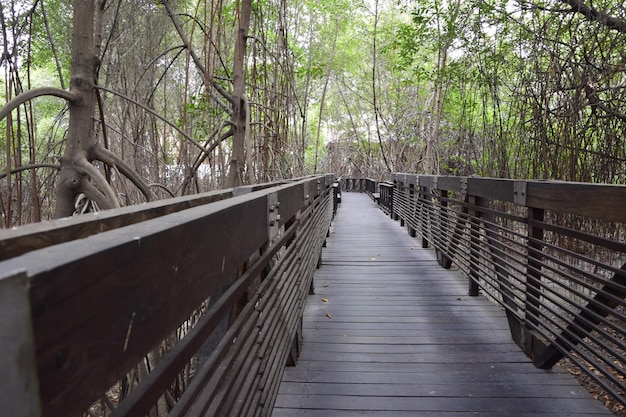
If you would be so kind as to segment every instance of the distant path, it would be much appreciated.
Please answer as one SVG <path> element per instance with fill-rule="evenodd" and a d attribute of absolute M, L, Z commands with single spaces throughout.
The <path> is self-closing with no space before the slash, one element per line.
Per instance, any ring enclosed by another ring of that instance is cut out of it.
<path fill-rule="evenodd" d="M 308 299 L 304 317 L 304 347 L 297 366 L 286 369 L 272 417 L 336 417 L 375 416 L 380 417 L 443 416 L 509 416 L 516 417 L 613 415 L 592 398 L 570 375 L 556 368 L 551 371 L 537 370 L 511 339 L 504 313 L 498 306 L 481 297 L 467 297 L 467 280 L 457 272 L 443 269 L 437 264 L 432 251 L 422 249 L 419 240 L 410 237 L 402 227 L 388 217 L 364 194 L 344 193 L 323 257 L 323 263 L 315 276 L 315 294 Z"/>

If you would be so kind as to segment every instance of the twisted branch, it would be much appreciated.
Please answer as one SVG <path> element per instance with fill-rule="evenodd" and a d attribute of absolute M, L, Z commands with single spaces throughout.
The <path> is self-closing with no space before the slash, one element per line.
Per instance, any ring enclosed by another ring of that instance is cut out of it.
<path fill-rule="evenodd" d="M 35 88 L 22 93 L 17 96 L 3 106 L 0 110 L 0 120 L 4 119 L 14 110 L 26 102 L 38 97 L 45 96 L 53 96 L 65 99 L 69 102 L 72 102 L 78 99 L 77 95 L 70 91 L 52 87 L 43 87 L 39 88 Z"/>

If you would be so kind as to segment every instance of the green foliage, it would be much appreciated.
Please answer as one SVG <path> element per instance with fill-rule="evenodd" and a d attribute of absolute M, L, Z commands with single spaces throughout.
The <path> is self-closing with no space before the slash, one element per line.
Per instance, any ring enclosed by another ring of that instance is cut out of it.
<path fill-rule="evenodd" d="M 383 178 L 387 169 L 382 160 L 384 150 L 393 171 L 422 171 L 427 144 L 432 144 L 440 173 L 549 178 L 616 182 L 626 180 L 626 149 L 621 140 L 626 127 L 626 36 L 597 21 L 590 21 L 575 13 L 563 13 L 550 1 L 514 2 L 507 0 L 307 0 L 299 2 L 255 0 L 246 61 L 246 79 L 251 118 L 248 171 L 258 179 L 302 174 L 316 167 L 339 172 L 350 167 L 364 175 Z M 137 0 L 130 2 L 107 2 L 104 18 L 103 54 L 98 83 L 121 93 L 164 116 L 197 140 L 205 143 L 219 126 L 228 127 L 229 113 L 212 98 L 212 82 L 231 92 L 234 43 L 238 22 L 238 1 L 171 0 L 193 49 L 209 72 L 201 75 L 185 50 L 160 0 Z M 5 12 L 6 26 L 18 44 L 16 55 L 19 73 L 10 75 L 26 89 L 41 86 L 61 87 L 57 60 L 67 89 L 70 77 L 71 0 L 24 1 L 16 2 L 15 15 Z M 191 165 L 196 160 L 197 152 L 161 121 L 119 97 L 102 92 L 109 148 L 128 160 L 147 179 L 161 175 L 156 163 Z M 33 100 L 34 139 L 38 161 L 50 161 L 59 151 L 67 121 L 64 102 L 56 97 Z M 610 16 L 625 19 L 621 3 L 599 0 L 592 5 Z M 217 169 L 225 172 L 231 147 L 226 142 L 210 156 Z M 13 147 L 27 156 L 26 141 L 15 137 Z M 104 141 L 99 112 L 95 113 L 97 133 Z M 28 132 L 27 118 L 21 117 L 21 132 Z M 0 94 L 5 94 L 9 79 L 1 80 Z M 5 121 L 0 130 L 6 138 Z"/>
<path fill-rule="evenodd" d="M 43 15 L 40 11 L 33 14 L 33 34 L 29 37 L 32 44 L 32 51 L 29 61 L 36 67 L 54 67 L 55 59 L 59 60 L 65 79 L 69 80 L 70 54 L 71 32 L 67 30 L 67 23 L 71 22 L 72 16 L 71 0 L 47 0 L 45 3 L 45 11 L 48 22 L 47 28 L 43 20 Z M 51 45 L 53 42 L 58 57 L 55 58 Z"/>

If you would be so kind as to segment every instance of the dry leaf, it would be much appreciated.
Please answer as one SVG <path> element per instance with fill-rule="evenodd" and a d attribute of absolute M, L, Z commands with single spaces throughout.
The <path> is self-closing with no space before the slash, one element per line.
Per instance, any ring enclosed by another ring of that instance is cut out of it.
<path fill-rule="evenodd" d="M 369 258 L 372 260 L 376 260 L 378 258 L 374 257 Z"/>
<path fill-rule="evenodd" d="M 328 287 L 329 285 L 329 283 L 327 282 L 322 286 L 324 287 Z"/>
<path fill-rule="evenodd" d="M 324 303 L 328 303 L 328 299 L 326 298 L 322 298 L 322 300 Z"/>
<path fill-rule="evenodd" d="M 329 319 L 332 319 L 332 316 L 327 310 L 325 314 Z"/>

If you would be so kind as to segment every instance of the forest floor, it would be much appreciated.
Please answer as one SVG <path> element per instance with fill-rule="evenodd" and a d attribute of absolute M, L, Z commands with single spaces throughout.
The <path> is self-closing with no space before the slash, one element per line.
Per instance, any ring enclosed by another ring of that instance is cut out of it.
<path fill-rule="evenodd" d="M 602 373 L 591 365 L 588 365 L 585 371 L 581 370 L 580 366 L 571 359 L 565 357 L 558 364 L 573 375 L 579 382 L 584 387 L 590 392 L 593 397 L 600 401 L 610 410 L 618 416 L 626 416 L 626 407 L 624 404 L 623 398 L 626 393 L 622 392 L 621 395 L 622 401 L 609 394 L 589 373 L 599 378 L 602 378 Z M 596 353 L 614 357 L 613 363 L 616 369 L 609 369 L 615 379 L 624 382 L 626 381 L 626 364 L 620 358 L 626 357 L 626 352 L 621 346 L 616 343 L 611 343 L 613 352 L 606 352 L 598 346 L 593 344 L 586 338 L 588 350 L 592 357 Z M 613 339 L 617 341 L 624 340 L 624 334 L 614 330 L 622 327 L 622 322 L 617 316 L 623 316 L 625 312 L 624 306 L 619 306 L 616 311 L 617 315 L 611 315 L 606 319 L 614 325 L 612 326 L 603 326 L 604 333 L 612 335 Z M 572 351 L 572 355 L 578 363 L 587 363 L 579 356 Z"/>
<path fill-rule="evenodd" d="M 560 366 L 574 376 L 582 386 L 586 388 L 594 398 L 604 404 L 604 406 L 618 416 L 626 416 L 626 408 L 620 402 L 605 391 L 597 382 L 584 372 L 582 372 L 579 366 L 571 361 L 569 358 L 564 358 L 559 363 Z M 598 371 L 592 370 L 590 372 L 596 372 Z M 622 379 L 625 375 L 621 375 Z"/>

